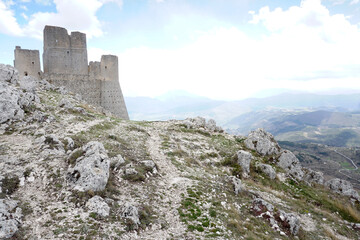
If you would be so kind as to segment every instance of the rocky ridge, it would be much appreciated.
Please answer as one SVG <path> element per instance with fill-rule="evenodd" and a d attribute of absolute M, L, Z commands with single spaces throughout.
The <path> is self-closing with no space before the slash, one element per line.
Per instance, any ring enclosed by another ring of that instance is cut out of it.
<path fill-rule="evenodd" d="M 325 180 L 321 172 L 303 168 L 294 154 L 279 147 L 272 135 L 261 129 L 252 132 L 246 137 L 230 135 L 222 131 L 213 120 L 199 118 L 161 122 L 139 122 L 120 120 L 81 101 L 78 96 L 55 87 L 45 80 L 36 80 L 29 77 L 19 79 L 16 69 L 5 65 L 0 65 L 0 168 L 0 238 L 27 239 L 360 239 L 360 198 L 349 182 L 339 179 Z"/>

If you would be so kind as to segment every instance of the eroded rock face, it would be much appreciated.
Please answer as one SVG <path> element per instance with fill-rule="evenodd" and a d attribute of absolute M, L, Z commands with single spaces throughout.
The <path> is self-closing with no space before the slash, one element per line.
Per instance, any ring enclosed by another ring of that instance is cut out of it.
<path fill-rule="evenodd" d="M 94 212 L 103 217 L 105 217 L 109 216 L 110 211 L 110 207 L 108 205 L 104 200 L 104 199 L 99 196 L 95 196 L 93 197 L 87 201 L 86 206 L 89 210 L 90 212 Z"/>
<path fill-rule="evenodd" d="M 0 199 L 0 239 L 10 238 L 11 237 L 17 232 L 20 225 L 21 224 L 22 212 L 21 208 L 17 207 L 17 201 L 12 200 L 8 199 Z"/>
<path fill-rule="evenodd" d="M 64 98 L 63 98 L 60 100 L 59 107 L 63 108 L 70 109 L 74 108 L 74 105 L 68 100 L 70 99 Z"/>
<path fill-rule="evenodd" d="M 255 215 L 259 215 L 268 211 L 271 212 L 275 211 L 274 210 L 274 206 L 266 201 L 260 198 L 255 198 L 252 203 L 252 208 Z"/>
<path fill-rule="evenodd" d="M 69 183 L 73 185 L 74 190 L 82 191 L 86 191 L 90 190 L 95 191 L 101 191 L 105 189 L 109 176 L 109 172 L 110 162 L 104 147 L 101 142 L 92 141 L 87 144 L 83 147 L 83 151 L 85 152 L 84 156 L 77 159 L 74 168 L 69 168 L 68 173 L 68 177 Z"/>
<path fill-rule="evenodd" d="M 0 124 L 7 122 L 10 120 L 20 120 L 24 118 L 24 109 L 35 103 L 39 103 L 41 101 L 35 92 L 36 85 L 35 87 L 24 87 L 24 89 L 21 89 L 15 86 L 19 79 L 18 73 L 16 69 L 8 65 L 0 64 Z"/>
<path fill-rule="evenodd" d="M 140 224 L 139 214 L 138 212 L 138 208 L 130 203 L 126 203 L 122 208 L 121 213 L 121 217 L 126 219 L 126 221 L 130 221 L 130 222 L 134 227 L 136 230 Z"/>
<path fill-rule="evenodd" d="M 360 198 L 358 192 L 354 190 L 352 184 L 349 182 L 348 181 L 336 178 L 335 178 L 326 182 L 325 185 L 327 187 L 331 190 L 342 195 L 351 197 L 352 198 L 358 201 L 360 201 Z"/>
<path fill-rule="evenodd" d="M 195 118 L 188 118 L 184 120 L 184 124 L 186 125 L 188 129 L 197 128 L 202 128 L 207 130 L 211 132 L 223 132 L 223 129 L 220 127 L 216 125 L 216 121 L 213 119 L 209 119 L 207 122 L 205 118 L 201 117 L 197 117 Z"/>
<path fill-rule="evenodd" d="M 75 144 L 72 138 L 69 137 L 65 137 L 64 139 L 67 143 L 67 149 L 72 150 L 74 149 L 75 145 Z"/>
<path fill-rule="evenodd" d="M 241 166 L 242 170 L 242 176 L 245 178 L 249 177 L 250 171 L 250 165 L 251 161 L 253 158 L 252 154 L 246 151 L 241 150 L 237 152 L 237 161 L 240 166 Z"/>
<path fill-rule="evenodd" d="M 257 164 L 257 168 L 265 174 L 271 179 L 275 179 L 276 177 L 276 173 L 275 169 L 270 165 L 266 164 L 259 163 L 261 164 Z"/>
<path fill-rule="evenodd" d="M 235 194 L 238 195 L 242 190 L 242 184 L 241 180 L 235 177 L 235 176 L 232 176 L 228 177 L 228 178 L 231 183 L 232 183 L 234 190 Z"/>
<path fill-rule="evenodd" d="M 194 118 L 187 118 L 184 122 L 189 129 L 192 128 L 204 128 L 206 123 L 206 122 L 205 118 L 201 117 L 198 117 Z"/>
<path fill-rule="evenodd" d="M 277 142 L 275 140 L 272 134 L 269 133 L 262 129 L 258 129 L 256 130 L 251 132 L 248 136 L 244 143 L 245 143 L 246 147 L 253 150 L 257 151 L 260 154 L 264 156 L 267 155 L 279 154 L 281 149 Z"/>
<path fill-rule="evenodd" d="M 304 181 L 310 184 L 314 183 L 316 184 L 323 185 L 324 183 L 324 176 L 322 172 L 316 171 L 309 169 L 307 169 L 303 172 L 305 172 Z"/>
<path fill-rule="evenodd" d="M 16 84 L 17 83 L 19 79 L 19 75 L 17 70 L 13 67 L 9 65 L 1 64 L 0 65 L 0 82 L 7 82 L 12 84 Z"/>
<path fill-rule="evenodd" d="M 125 164 L 125 160 L 123 158 L 119 153 L 118 155 L 111 158 L 110 159 L 110 165 L 113 166 L 114 169 L 118 169 L 121 165 Z"/>
<path fill-rule="evenodd" d="M 281 210 L 276 210 L 272 204 L 260 198 L 255 198 L 252 203 L 252 210 L 255 215 L 262 217 L 268 221 L 273 229 L 280 232 L 280 234 L 285 234 L 281 229 L 293 235 L 297 235 L 300 228 L 300 220 L 298 216 L 293 213 L 287 213 Z"/>
<path fill-rule="evenodd" d="M 19 82 L 20 88 L 26 91 L 31 92 L 35 92 L 36 89 L 38 84 L 38 80 L 33 77 L 29 76 L 24 76 Z"/>
<path fill-rule="evenodd" d="M 300 228 L 300 221 L 298 217 L 295 214 L 291 213 L 287 213 L 281 210 L 279 210 L 278 215 L 278 222 L 280 222 L 283 227 L 289 231 L 291 235 L 297 235 Z"/>
<path fill-rule="evenodd" d="M 24 115 L 24 112 L 19 103 L 20 103 L 20 95 L 19 91 L 15 88 L 6 84 L 7 83 L 1 83 L 0 81 L 0 124 L 6 122 L 10 120 L 16 120 L 23 119 Z"/>
<path fill-rule="evenodd" d="M 298 180 L 302 180 L 304 176 L 304 173 L 301 166 L 299 161 L 295 155 L 290 151 L 286 150 L 284 150 L 278 160 L 277 165 L 283 169 L 292 176 L 294 177 Z"/>

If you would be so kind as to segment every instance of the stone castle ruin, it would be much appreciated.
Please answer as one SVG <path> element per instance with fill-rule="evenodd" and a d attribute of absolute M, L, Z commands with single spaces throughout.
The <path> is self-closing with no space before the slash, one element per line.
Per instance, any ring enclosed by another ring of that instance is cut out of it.
<path fill-rule="evenodd" d="M 65 87 L 69 91 L 80 94 L 82 98 L 90 104 L 103 107 L 104 109 L 121 118 L 125 119 L 129 119 L 125 103 L 119 83 L 118 66 L 118 60 L 117 56 L 111 55 L 103 55 L 100 62 L 91 62 L 88 66 L 86 34 L 79 32 L 73 32 L 69 35 L 65 28 L 50 26 L 45 26 L 44 33 L 43 68 L 44 72 L 41 72 L 40 65 L 39 50 L 32 50 L 22 49 L 18 45 L 15 49 L 14 54 L 15 54 L 14 67 L 18 69 L 20 77 L 25 76 L 31 76 L 38 79 L 45 78 L 54 85 Z"/>

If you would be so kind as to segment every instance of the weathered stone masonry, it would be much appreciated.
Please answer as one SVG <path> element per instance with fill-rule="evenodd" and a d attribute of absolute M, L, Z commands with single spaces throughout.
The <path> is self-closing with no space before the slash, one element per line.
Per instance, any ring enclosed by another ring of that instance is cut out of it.
<path fill-rule="evenodd" d="M 43 64 L 44 74 L 40 70 L 40 64 L 39 51 L 35 50 L 26 50 L 16 47 L 14 65 L 19 71 L 22 76 L 29 75 L 39 78 L 43 76 L 55 85 L 63 86 L 68 90 L 79 94 L 90 104 L 100 106 L 109 111 L 115 115 L 124 119 L 129 119 L 125 103 L 119 82 L 118 67 L 118 60 L 117 56 L 111 55 L 103 55 L 100 62 L 91 62 L 88 66 L 86 37 L 85 33 L 73 32 L 69 35 L 65 28 L 50 26 L 45 26 L 44 33 L 44 41 Z"/>

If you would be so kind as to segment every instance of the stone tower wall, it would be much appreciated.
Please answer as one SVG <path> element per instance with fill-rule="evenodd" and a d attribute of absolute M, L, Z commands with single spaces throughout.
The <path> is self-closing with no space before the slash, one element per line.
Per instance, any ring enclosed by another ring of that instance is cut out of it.
<path fill-rule="evenodd" d="M 88 75 L 88 64 L 86 42 L 86 35 L 82 33 L 78 32 L 72 32 L 70 36 L 65 28 L 56 27 L 52 26 L 46 26 L 44 30 L 44 50 L 43 57 L 44 69 L 44 73 L 49 75 L 54 74 L 69 74 Z"/>
<path fill-rule="evenodd" d="M 123 95 L 119 83 L 118 64 L 118 60 L 117 56 L 111 55 L 103 55 L 100 62 L 91 62 L 88 66 L 87 57 L 86 35 L 79 32 L 73 32 L 69 35 L 65 28 L 50 26 L 46 26 L 44 30 L 44 50 L 43 55 L 44 77 L 56 86 L 63 86 L 69 91 L 79 94 L 87 103 L 102 107 L 118 117 L 125 119 L 129 119 Z M 40 64 L 39 51 L 23 50 L 19 46 L 15 50 L 15 59 L 14 66 L 24 73 L 27 72 L 28 75 L 40 77 Z"/>
<path fill-rule="evenodd" d="M 124 119 L 129 119 L 128 113 L 126 107 L 123 95 L 120 87 L 118 73 L 118 57 L 113 55 L 103 55 L 101 59 L 101 64 L 100 62 L 101 70 L 101 76 L 103 80 L 101 82 L 101 106 L 107 110 L 119 116 Z"/>
<path fill-rule="evenodd" d="M 33 50 L 21 49 L 21 47 L 17 46 L 14 51 L 15 60 L 14 61 L 14 66 L 19 72 L 20 77 L 22 77 L 27 75 L 32 76 L 38 79 L 40 79 L 41 75 L 40 62 L 39 50 Z"/>

